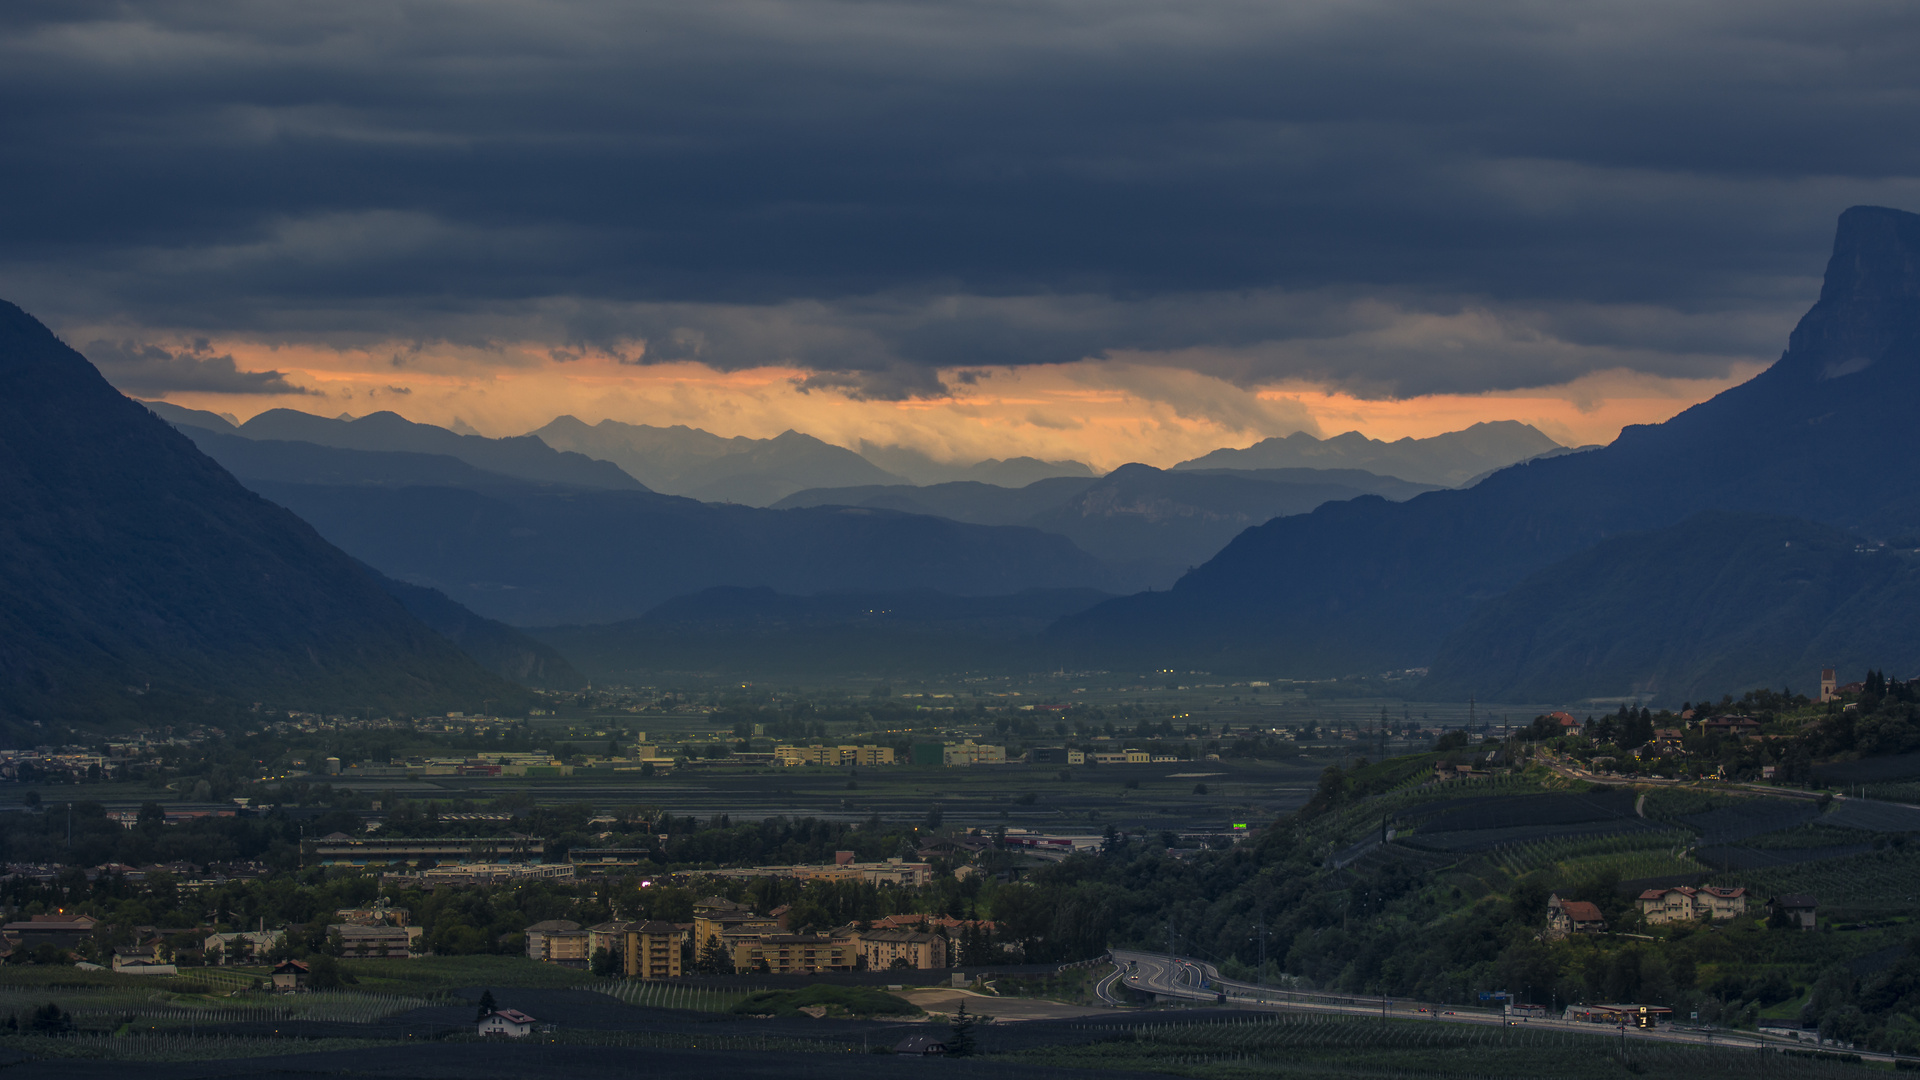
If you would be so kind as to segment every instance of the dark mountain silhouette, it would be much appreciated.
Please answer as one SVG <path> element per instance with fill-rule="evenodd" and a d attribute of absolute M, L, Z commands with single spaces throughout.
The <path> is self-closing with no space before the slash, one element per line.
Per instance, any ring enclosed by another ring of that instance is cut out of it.
<path fill-rule="evenodd" d="M 643 491 L 647 488 L 615 465 L 580 454 L 558 451 L 533 435 L 495 439 L 473 434 L 460 434 L 432 425 L 415 423 L 391 412 L 378 412 L 356 419 L 331 419 L 287 409 L 276 409 L 261 413 L 234 430 L 245 438 L 303 442 L 350 450 L 433 454 L 455 458 L 482 470 L 522 480 L 610 490 Z"/>
<path fill-rule="evenodd" d="M 791 430 L 770 439 L 726 438 L 684 426 L 660 427 L 605 420 L 590 426 L 572 416 L 562 416 L 530 434 L 557 449 L 575 452 L 615 464 L 656 491 L 710 501 L 766 506 L 795 491 L 815 487 L 899 482 L 901 478 L 876 466 L 852 451 Z"/>
<path fill-rule="evenodd" d="M 1281 515 L 1305 513 L 1326 502 L 1374 493 L 1403 499 L 1433 488 L 1357 470 L 1231 470 L 1174 472 L 1132 463 L 1099 478 L 1054 478 L 1011 489 L 971 481 L 916 487 L 898 485 L 804 491 L 785 498 L 776 507 L 852 505 L 928 514 L 981 524 L 1017 524 L 1064 536 L 1112 567 L 1127 588 L 1165 588 L 1187 570 L 1211 557 L 1243 529 Z"/>
<path fill-rule="evenodd" d="M 880 678 L 971 669 L 1018 670 L 1030 665 L 1036 636 L 1050 623 L 1108 597 L 1106 593 L 1076 589 L 1035 589 L 1004 596 L 963 597 L 931 590 L 839 592 L 805 597 L 782 594 L 768 588 L 713 588 L 664 602 L 640 618 L 608 626 L 552 627 L 533 632 L 571 656 L 597 681 L 640 681 L 667 673 L 694 673 L 755 678 Z"/>
<path fill-rule="evenodd" d="M 1860 206 L 1842 214 L 1820 299 L 1798 324 L 1781 359 L 1766 371 L 1661 425 L 1628 427 L 1610 447 L 1510 466 L 1466 490 L 1432 492 L 1398 504 L 1366 496 L 1251 528 L 1168 592 L 1121 598 L 1064 620 L 1049 637 L 1070 656 L 1101 662 L 1309 675 L 1423 666 L 1478 607 L 1548 565 L 1623 532 L 1662 528 L 1706 509 L 1763 510 L 1882 536 L 1920 531 L 1920 428 L 1910 422 L 1920 391 L 1920 215 Z"/>
<path fill-rule="evenodd" d="M 1864 543 L 1842 530 L 1801 520 L 1713 511 L 1657 531 L 1618 536 L 1538 572 L 1501 597 L 1489 601 L 1443 644 L 1419 693 L 1441 699 L 1554 702 L 1635 694 L 1669 705 L 1757 686 L 1813 688 L 1820 668 L 1920 670 L 1920 553 Z"/>
<path fill-rule="evenodd" d="M 1267 439 L 1243 449 L 1221 449 L 1172 467 L 1176 469 L 1354 468 L 1435 486 L 1461 486 L 1491 471 L 1545 454 L 1562 452 L 1566 449 L 1531 426 L 1517 421 L 1478 422 L 1465 429 L 1423 439 L 1404 438 L 1390 442 L 1368 438 L 1358 432 L 1349 432 L 1323 440 L 1303 432 Z"/>
<path fill-rule="evenodd" d="M 502 709 L 526 702 L 527 694 L 484 669 L 406 611 L 365 570 L 288 512 L 250 493 L 181 434 L 112 388 L 85 359 L 16 306 L 0 303 L 0 575 L 0 715 L 11 720 L 83 717 L 91 723 L 148 714 L 146 699 L 185 695 L 204 702 L 268 702 L 301 707 L 481 708 L 489 698 Z"/>

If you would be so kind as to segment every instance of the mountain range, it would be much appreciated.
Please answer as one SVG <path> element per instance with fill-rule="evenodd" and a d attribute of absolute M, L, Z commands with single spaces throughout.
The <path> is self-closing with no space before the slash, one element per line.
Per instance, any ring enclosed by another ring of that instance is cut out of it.
<path fill-rule="evenodd" d="M 430 454 L 450 457 L 487 472 L 522 480 L 618 491 L 645 491 L 646 486 L 612 463 L 576 453 L 555 449 L 537 437 L 527 435 L 493 439 L 477 434 L 459 434 L 436 426 L 412 422 L 392 412 L 378 412 L 359 418 L 325 418 L 287 409 L 273 409 L 259 414 L 232 431 L 248 439 L 306 443 L 349 450 Z"/>
<path fill-rule="evenodd" d="M 200 708 L 265 701 L 300 707 L 511 708 L 529 696 L 421 622 L 366 569 L 330 545 L 301 519 L 247 490 L 182 435 L 109 385 L 91 365 L 20 308 L 0 302 L 0 570 L 0 721 L 78 717 L 93 722 L 152 715 L 157 701 L 198 702 Z"/>
<path fill-rule="evenodd" d="M 920 487 L 894 483 L 795 492 L 764 511 L 736 500 L 708 503 L 662 495 L 621 470 L 653 461 L 655 483 L 765 484 L 770 472 L 723 474 L 718 464 L 743 459 L 794 467 L 807 460 L 860 477 L 878 472 L 852 452 L 792 433 L 769 440 L 723 440 L 707 433 L 604 422 L 590 427 L 566 417 L 542 429 L 542 437 L 493 440 L 409 422 L 389 413 L 333 419 L 274 411 L 237 426 L 216 414 L 150 401 L 152 407 L 246 484 L 300 514 L 333 542 L 387 575 L 434 588 L 476 612 L 523 626 L 633 619 L 667 598 L 719 586 L 775 588 L 798 595 L 849 589 L 924 589 L 969 596 L 1031 588 L 1129 590 L 1166 587 L 1249 525 L 1368 493 L 1403 499 L 1431 487 L 1354 469 L 1164 470 L 1129 464 L 1103 477 L 1051 477 L 1015 489 L 970 480 Z M 631 440 L 625 465 L 546 445 L 547 437 L 602 453 L 613 436 Z M 1024 468 L 1016 461 L 978 463 L 990 472 Z M 653 445 L 667 431 L 678 459 Z M 558 432 L 601 438 L 566 442 Z"/>
<path fill-rule="evenodd" d="M 1859 206 L 1842 213 L 1819 299 L 1797 325 L 1781 358 L 1767 370 L 1662 424 L 1630 427 L 1606 448 L 1534 460 L 1498 471 L 1470 488 L 1429 492 L 1397 504 L 1375 496 L 1334 503 L 1248 529 L 1168 591 L 1119 598 L 1066 618 L 1048 633 L 1052 646 L 1086 661 L 1304 675 L 1425 667 L 1490 602 L 1540 571 L 1624 533 L 1664 529 L 1703 511 L 1769 512 L 1875 537 L 1913 534 L 1920 525 L 1920 431 L 1908 419 L 1920 391 L 1920 217 L 1897 210 Z M 1458 679 L 1434 684 L 1455 693 Z"/>

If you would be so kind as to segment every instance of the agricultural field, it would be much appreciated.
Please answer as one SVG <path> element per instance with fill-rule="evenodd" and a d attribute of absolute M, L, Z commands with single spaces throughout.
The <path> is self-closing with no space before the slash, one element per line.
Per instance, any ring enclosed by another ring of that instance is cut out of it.
<path fill-rule="evenodd" d="M 1693 835 L 1684 829 L 1657 828 L 1598 837 L 1569 837 L 1516 844 L 1495 849 L 1493 857 L 1496 864 L 1516 878 L 1538 870 L 1555 869 L 1567 877 L 1595 877 L 1611 869 L 1623 880 L 1630 880 L 1702 872 L 1706 867 L 1680 853 L 1692 843 Z"/>
<path fill-rule="evenodd" d="M 1230 1078 L 1280 1075 L 1303 1078 L 1551 1077 L 1567 1080 L 1610 1080 L 1638 1075 L 1702 1078 L 1859 1077 L 1863 1069 L 1832 1054 L 1826 1059 L 1754 1051 L 1685 1046 L 1540 1027 L 1469 1026 L 1410 1020 L 1271 1014 L 1253 1017 L 1150 1021 L 1118 1028 L 1103 1027 L 1101 1041 L 1073 1047 L 1049 1046 L 1007 1054 L 1008 1060 L 1074 1066 L 1100 1072 L 1149 1071 L 1186 1076 Z"/>
<path fill-rule="evenodd" d="M 1813 801 L 1764 798 L 1736 798 L 1705 812 L 1683 815 L 1677 820 L 1698 832 L 1701 843 L 1709 845 L 1727 845 L 1751 838 L 1804 825 L 1816 819 L 1821 812 Z"/>
<path fill-rule="evenodd" d="M 1404 842 L 1424 849 L 1462 853 L 1483 852 L 1535 842 L 1661 831 L 1658 825 L 1635 815 L 1635 796 L 1630 792 L 1581 793 L 1545 792 L 1526 794 L 1493 795 L 1426 802 L 1399 811 L 1395 819 L 1413 826 L 1413 833 Z"/>
<path fill-rule="evenodd" d="M 586 803 L 606 810 L 645 805 L 704 819 L 727 813 L 733 820 L 755 821 L 778 816 L 863 821 L 876 814 L 890 822 L 920 822 L 937 806 L 946 825 L 987 828 L 1003 825 L 1030 829 L 1100 833 L 1109 824 L 1125 829 L 1221 831 L 1234 822 L 1266 822 L 1305 803 L 1325 766 L 1340 762 L 1339 755 L 1315 750 L 1291 754 L 1281 760 L 1220 759 L 1151 764 L 1061 767 L 1015 765 L 948 768 L 902 765 L 866 768 L 770 768 L 706 767 L 655 777 L 484 780 L 438 777 L 367 788 L 369 793 L 404 791 L 410 797 L 483 804 L 497 798 L 546 805 Z"/>
<path fill-rule="evenodd" d="M 1920 809 L 1890 804 L 1844 799 L 1836 801 L 1828 812 L 1819 819 L 1822 824 L 1867 832 L 1886 833 L 1920 832 Z"/>
<path fill-rule="evenodd" d="M 1854 914 L 1908 912 L 1920 897 L 1920 849 L 1889 847 L 1835 860 L 1759 870 L 1726 872 L 1709 879 L 1715 884 L 1744 885 L 1751 895 L 1761 897 L 1793 893 L 1816 894 L 1824 908 L 1834 905 Z M 1823 911 L 1823 920 L 1832 916 Z"/>

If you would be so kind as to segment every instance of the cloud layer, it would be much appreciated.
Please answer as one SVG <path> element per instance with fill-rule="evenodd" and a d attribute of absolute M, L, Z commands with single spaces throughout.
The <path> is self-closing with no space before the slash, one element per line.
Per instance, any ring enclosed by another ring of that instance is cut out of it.
<path fill-rule="evenodd" d="M 10 152 L 0 186 L 0 291 L 60 326 L 123 342 L 112 362 L 146 373 L 144 388 L 288 387 L 177 348 L 194 334 L 352 347 L 446 345 L 509 365 L 534 341 L 556 359 L 605 355 L 640 365 L 695 360 L 722 371 L 791 366 L 805 389 L 890 401 L 942 394 L 953 371 L 1102 359 L 1192 369 L 1242 386 L 1305 379 L 1373 398 L 1550 387 L 1608 369 L 1704 379 L 1777 354 L 1790 321 L 1813 297 L 1834 215 L 1860 201 L 1920 208 L 1920 144 L 1903 137 L 1920 102 L 1920 13 L 1905 5 L 1431 0 L 1421 3 L 1116 0 L 647 0 L 621 5 L 555 0 L 347 0 L 325 5 L 67 0 L 0 7 L 0 135 Z"/>
<path fill-rule="evenodd" d="M 215 354 L 205 339 L 199 339 L 185 347 L 175 350 L 129 341 L 95 340 L 80 350 L 116 388 L 129 395 L 163 397 L 169 394 L 267 395 L 302 395 L 313 391 L 289 382 L 284 371 L 242 371 L 231 354 Z"/>

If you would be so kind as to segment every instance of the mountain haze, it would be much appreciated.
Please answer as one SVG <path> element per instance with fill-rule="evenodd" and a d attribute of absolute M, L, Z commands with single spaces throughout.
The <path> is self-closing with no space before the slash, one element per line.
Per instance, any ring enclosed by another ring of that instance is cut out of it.
<path fill-rule="evenodd" d="M 774 510 L 714 504 L 640 490 L 618 491 L 527 481 L 478 469 L 445 455 L 344 449 L 294 441 L 251 440 L 185 424 L 180 429 L 250 488 L 297 513 L 331 541 L 386 575 L 435 590 L 483 616 L 521 625 L 606 622 L 635 618 L 669 597 L 718 586 L 771 587 L 801 595 L 834 589 L 938 589 L 962 595 L 992 594 L 1039 587 L 1114 588 L 1112 572 L 1069 541 L 1028 528 L 990 527 L 867 509 Z M 503 672 L 517 668 L 488 659 Z"/>
<path fill-rule="evenodd" d="M 1819 300 L 1794 329 L 1782 359 L 1756 377 L 1659 425 L 1629 427 L 1608 447 L 1506 467 L 1469 489 L 1431 492 L 1398 504 L 1367 496 L 1251 528 L 1168 592 L 1121 598 L 1062 621 L 1050 638 L 1081 661 L 1314 675 L 1424 666 L 1479 607 L 1537 571 L 1620 533 L 1663 528 L 1706 509 L 1763 510 L 1881 536 L 1912 532 L 1920 520 L 1920 431 L 1909 418 L 1920 391 L 1920 217 L 1897 210 L 1860 206 L 1842 213 Z"/>
<path fill-rule="evenodd" d="M 1368 493 L 1403 499 L 1433 488 L 1357 470 L 1218 470 L 1175 472 L 1130 463 L 1100 478 L 1051 478 L 1013 489 L 975 482 L 954 482 L 923 487 L 893 486 L 809 490 L 786 497 L 776 507 L 851 505 L 932 515 L 981 524 L 1022 525 L 1065 537 L 1114 568 L 1121 583 L 1132 589 L 1166 588 L 1185 571 L 1213 556 L 1241 530 L 1277 516 L 1304 513 L 1327 501 L 1349 499 Z"/>
<path fill-rule="evenodd" d="M 1072 460 L 1045 460 L 1029 456 L 1019 456 L 1003 459 L 991 458 L 969 463 L 940 461 L 917 449 L 895 445 L 883 445 L 862 441 L 859 447 L 861 455 L 878 466 L 903 478 L 910 484 L 923 486 L 943 483 L 972 481 L 1004 487 L 1022 487 L 1041 480 L 1058 477 L 1093 478 L 1097 473 L 1084 463 Z"/>
<path fill-rule="evenodd" d="M 925 589 L 888 592 L 846 591 L 801 597 L 765 588 L 715 588 L 668 600 L 637 619 L 606 626 L 561 626 L 532 632 L 565 652 L 598 681 L 643 681 L 665 673 L 694 673 L 757 679 L 879 678 L 961 670 L 1023 670 L 1032 666 L 1037 635 L 1061 616 L 1088 608 L 1108 595 L 1085 589 L 1032 589 L 1006 595 L 967 597 Z"/>
<path fill-rule="evenodd" d="M 571 416 L 562 416 L 530 434 L 552 447 L 611 462 L 656 491 L 710 501 L 766 506 L 793 492 L 812 487 L 899 483 L 901 478 L 872 464 L 855 452 L 791 430 L 769 439 L 727 438 L 684 426 L 659 427 L 606 420 L 590 426 Z"/>

